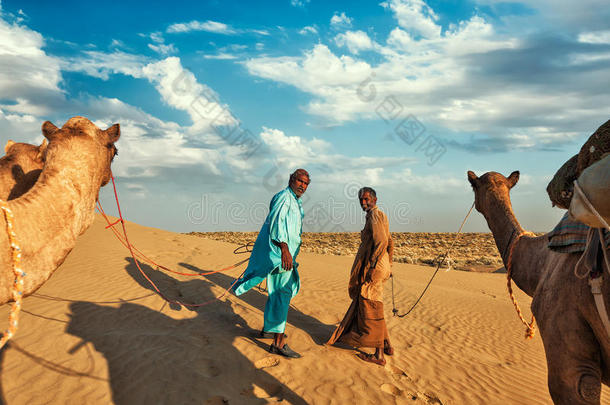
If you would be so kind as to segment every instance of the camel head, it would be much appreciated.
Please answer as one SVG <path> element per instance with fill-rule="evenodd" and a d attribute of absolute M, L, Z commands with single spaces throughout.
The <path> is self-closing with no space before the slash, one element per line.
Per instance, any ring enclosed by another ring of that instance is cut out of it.
<path fill-rule="evenodd" d="M 467 171 L 468 179 L 473 188 L 475 195 L 475 206 L 478 211 L 484 214 L 489 211 L 488 207 L 492 204 L 502 203 L 510 206 L 509 190 L 518 182 L 520 173 L 517 171 L 512 172 L 508 178 L 497 172 L 488 172 L 478 178 L 473 171 Z"/>
<path fill-rule="evenodd" d="M 117 153 L 117 149 L 114 144 L 120 138 L 120 128 L 119 124 L 115 124 L 105 130 L 100 129 L 86 118 L 76 116 L 67 121 L 61 129 L 58 128 L 49 121 L 43 122 L 42 129 L 43 135 L 49 140 L 48 153 L 55 153 L 58 149 L 66 148 L 70 151 L 72 160 L 95 159 L 94 172 L 88 174 L 92 176 L 99 176 L 100 180 L 100 187 L 106 185 L 112 176 L 111 167 L 112 160 Z"/>
<path fill-rule="evenodd" d="M 15 142 L 9 139 L 5 146 L 5 152 L 7 157 L 21 158 L 29 160 L 33 163 L 42 165 L 45 159 L 46 155 L 46 151 L 48 144 L 47 138 L 46 140 L 45 138 L 40 146 L 31 145 L 26 143 L 21 143 Z"/>

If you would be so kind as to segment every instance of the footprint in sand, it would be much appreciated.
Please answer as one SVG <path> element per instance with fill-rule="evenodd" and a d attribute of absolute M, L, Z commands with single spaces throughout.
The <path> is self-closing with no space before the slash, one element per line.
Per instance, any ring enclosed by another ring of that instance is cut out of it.
<path fill-rule="evenodd" d="M 394 385 L 392 384 L 386 383 L 381 385 L 381 390 L 384 392 L 393 396 L 401 396 L 403 393 L 403 391 Z"/>
<path fill-rule="evenodd" d="M 489 293 L 483 290 L 481 290 L 482 294 L 489 296 L 495 299 L 496 297 L 497 299 L 496 295 Z"/>
<path fill-rule="evenodd" d="M 433 393 L 429 392 L 425 392 L 424 395 L 426 399 L 428 404 L 441 405 L 442 405 L 442 403 L 440 399 Z"/>
<path fill-rule="evenodd" d="M 280 360 L 276 357 L 269 356 L 259 360 L 254 363 L 254 366 L 258 369 L 262 369 L 277 366 L 280 362 Z"/>
<path fill-rule="evenodd" d="M 397 367 L 393 366 L 389 366 L 390 374 L 391 372 L 392 376 L 395 380 L 399 380 L 403 378 L 408 379 L 406 380 L 411 381 L 411 378 L 401 369 Z"/>
<path fill-rule="evenodd" d="M 221 374 L 221 371 L 219 367 L 217 367 L 213 361 L 208 359 L 200 361 L 197 365 L 197 370 L 200 375 L 206 378 L 210 378 L 215 377 Z"/>
<path fill-rule="evenodd" d="M 221 396 L 215 396 L 207 399 L 206 402 L 207 405 L 224 405 L 229 404 L 229 401 L 223 397 Z"/>

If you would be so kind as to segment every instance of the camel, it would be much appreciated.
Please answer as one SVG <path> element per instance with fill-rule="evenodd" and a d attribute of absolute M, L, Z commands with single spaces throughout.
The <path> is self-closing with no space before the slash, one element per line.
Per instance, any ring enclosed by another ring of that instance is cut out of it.
<path fill-rule="evenodd" d="M 120 128 L 117 123 L 106 130 L 101 130 L 84 117 L 73 117 L 60 129 L 47 120 L 42 126 L 43 134 L 49 141 L 46 153 L 46 160 L 38 180 L 29 192 L 18 198 L 8 201 L 8 205 L 14 216 L 14 227 L 22 252 L 22 268 L 27 274 L 24 280 L 24 294 L 30 294 L 37 290 L 63 262 L 75 245 L 77 237 L 91 225 L 94 219 L 94 210 L 100 188 L 108 183 L 111 177 L 111 163 L 117 151 L 114 143 L 120 138 Z M 3 271 L 0 275 L 0 305 L 11 300 L 11 291 L 14 278 L 12 267 L 12 258 L 8 243 L 5 220 L 2 216 L 0 235 L 0 265 Z"/>
<path fill-rule="evenodd" d="M 42 169 L 48 143 L 45 138 L 40 146 L 36 146 L 25 143 L 17 143 L 11 140 L 8 141 L 5 147 L 6 155 L 0 158 L 0 199 L 5 200 L 11 200 L 19 197 L 31 189 L 38 179 Z"/>
<path fill-rule="evenodd" d="M 513 213 L 509 193 L 519 179 L 519 172 L 515 171 L 507 178 L 497 172 L 490 172 L 478 177 L 472 171 L 468 171 L 468 179 L 475 193 L 475 207 L 486 219 L 505 265 L 513 243 L 517 243 L 513 251 L 511 268 L 513 280 L 520 289 L 533 298 L 531 308 L 536 318 L 545 349 L 548 371 L 548 388 L 555 404 L 600 404 L 601 384 L 610 385 L 610 341 L 599 317 L 587 280 L 576 278 L 574 269 L 580 254 L 567 254 L 555 252 L 547 247 L 548 240 L 546 235 L 535 237 L 517 237 L 524 232 Z M 606 307 L 610 306 L 610 284 L 607 273 L 602 288 Z"/>

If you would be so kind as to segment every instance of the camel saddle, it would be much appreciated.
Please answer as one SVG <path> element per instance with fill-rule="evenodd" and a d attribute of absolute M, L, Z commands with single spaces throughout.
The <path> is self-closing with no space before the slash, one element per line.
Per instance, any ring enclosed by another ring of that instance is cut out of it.
<path fill-rule="evenodd" d="M 581 253 L 585 251 L 587 246 L 587 239 L 590 227 L 580 222 L 574 220 L 570 218 L 567 212 L 553 230 L 547 235 L 549 239 L 548 247 L 552 250 L 563 253 Z M 604 230 L 604 242 L 606 247 L 610 246 L 610 232 Z"/>
<path fill-rule="evenodd" d="M 564 209 L 568 209 L 574 192 L 573 187 L 573 183 L 585 169 L 601 159 L 606 153 L 610 152 L 610 120 L 599 127 L 595 133 L 593 133 L 582 147 L 579 153 L 567 161 L 557 172 L 547 187 L 547 192 L 553 205 Z"/>

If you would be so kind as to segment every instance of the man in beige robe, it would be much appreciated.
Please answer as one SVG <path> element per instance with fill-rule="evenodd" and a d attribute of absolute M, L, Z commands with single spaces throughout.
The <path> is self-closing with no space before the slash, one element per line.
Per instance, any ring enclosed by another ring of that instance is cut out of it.
<path fill-rule="evenodd" d="M 377 200 L 375 191 L 369 187 L 364 187 L 359 192 L 359 200 L 362 208 L 366 213 L 366 222 L 364 228 L 361 232 L 361 242 L 351 270 L 348 290 L 352 302 L 344 318 L 327 343 L 332 344 L 339 342 L 355 347 L 375 348 L 375 354 L 360 353 L 359 357 L 364 360 L 385 366 L 384 354 L 393 355 L 393 349 L 390 342 L 383 311 L 383 284 L 391 275 L 391 266 L 393 251 L 393 244 L 386 215 L 376 205 Z"/>

